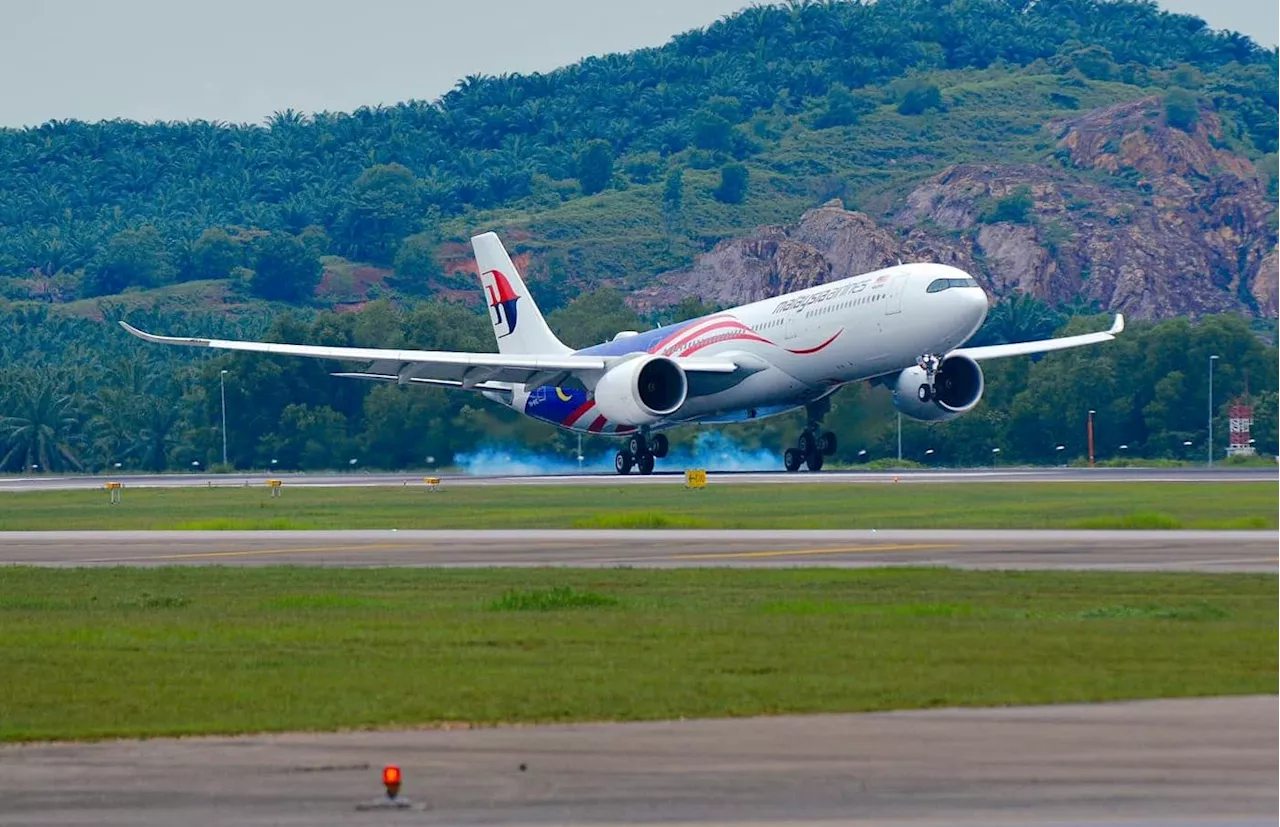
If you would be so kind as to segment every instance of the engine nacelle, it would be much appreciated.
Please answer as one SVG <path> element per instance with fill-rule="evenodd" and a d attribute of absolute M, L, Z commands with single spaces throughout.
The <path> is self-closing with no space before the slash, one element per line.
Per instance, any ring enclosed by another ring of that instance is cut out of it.
<path fill-rule="evenodd" d="M 984 388 L 984 378 L 980 366 L 972 359 L 962 356 L 951 356 L 943 359 L 935 376 L 935 393 L 926 401 L 921 399 L 922 389 L 927 385 L 926 372 L 918 366 L 902 370 L 894 386 L 893 400 L 896 408 L 911 418 L 923 421 L 944 421 L 953 419 L 973 408 L 980 401 Z"/>
<path fill-rule="evenodd" d="M 650 424 L 672 414 L 684 404 L 688 390 L 687 378 L 683 369 L 672 359 L 660 356 L 648 356 L 629 360 L 609 370 L 600 378 L 594 390 L 595 403 L 602 415 L 612 422 L 627 425 L 638 426 Z"/>

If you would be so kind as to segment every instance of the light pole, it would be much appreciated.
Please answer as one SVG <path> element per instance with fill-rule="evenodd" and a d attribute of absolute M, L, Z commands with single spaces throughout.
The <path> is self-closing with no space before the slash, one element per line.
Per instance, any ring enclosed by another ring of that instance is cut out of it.
<path fill-rule="evenodd" d="M 902 424 L 901 413 L 897 412 L 897 459 L 899 466 L 902 461 Z"/>
<path fill-rule="evenodd" d="M 1093 426 L 1093 418 L 1096 411 L 1092 409 L 1088 411 L 1087 430 L 1089 464 L 1091 468 L 1095 467 L 1094 433 Z"/>
<path fill-rule="evenodd" d="M 220 371 L 220 384 L 222 431 L 222 462 L 224 469 L 227 464 L 227 436 L 226 413 L 225 386 L 225 377 L 229 371 L 224 369 Z"/>
<path fill-rule="evenodd" d="M 1057 445 L 1055 448 L 1057 458 L 1060 465 L 1064 464 L 1061 459 L 1063 457 L 1063 453 L 1062 453 L 1065 449 L 1065 445 Z"/>
<path fill-rule="evenodd" d="M 1210 355 L 1209 360 L 1209 373 L 1208 396 L 1209 407 L 1208 414 L 1208 467 L 1212 468 L 1214 451 L 1213 444 L 1213 420 L 1214 416 L 1213 393 L 1213 372 L 1214 362 L 1218 360 L 1218 355 Z"/>

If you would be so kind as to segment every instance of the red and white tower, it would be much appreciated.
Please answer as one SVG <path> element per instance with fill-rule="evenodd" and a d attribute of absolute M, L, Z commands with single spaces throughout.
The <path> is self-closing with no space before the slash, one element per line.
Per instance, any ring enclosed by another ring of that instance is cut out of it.
<path fill-rule="evenodd" d="M 1255 449 L 1250 438 L 1251 427 L 1253 422 L 1253 410 L 1244 397 L 1234 401 L 1229 408 L 1229 444 L 1227 450 L 1227 456 L 1246 455 L 1254 455 Z"/>

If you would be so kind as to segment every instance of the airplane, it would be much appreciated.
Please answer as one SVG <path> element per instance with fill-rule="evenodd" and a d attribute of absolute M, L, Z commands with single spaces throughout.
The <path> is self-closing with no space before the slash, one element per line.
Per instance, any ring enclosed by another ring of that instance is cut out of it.
<path fill-rule="evenodd" d="M 1125 327 L 1120 313 L 1108 331 L 1023 343 L 962 348 L 983 323 L 989 306 L 986 293 L 971 276 L 958 268 L 934 263 L 905 263 L 642 332 L 621 331 L 610 341 L 575 351 L 561 342 L 549 328 L 497 234 L 488 231 L 471 239 L 498 350 L 497 354 L 320 346 L 164 336 L 141 331 L 121 320 L 124 330 L 149 342 L 369 363 L 361 370 L 333 373 L 338 377 L 463 389 L 571 432 L 616 436 L 626 441 L 614 456 L 617 474 L 651 474 L 670 446 L 665 429 L 692 423 L 717 424 L 751 421 L 804 409 L 808 420 L 796 444 L 783 452 L 784 469 L 818 471 L 837 448 L 836 434 L 820 429 L 833 393 L 843 385 L 869 379 L 891 386 L 894 404 L 901 413 L 920 421 L 946 421 L 976 407 L 985 389 L 981 361 L 1085 346 L 1113 340 Z"/>

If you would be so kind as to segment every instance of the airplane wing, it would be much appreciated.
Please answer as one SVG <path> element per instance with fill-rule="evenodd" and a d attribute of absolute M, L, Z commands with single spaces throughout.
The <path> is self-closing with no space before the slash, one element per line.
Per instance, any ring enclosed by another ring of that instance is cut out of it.
<path fill-rule="evenodd" d="M 549 356 L 317 346 L 261 342 L 163 336 L 144 332 L 120 320 L 119 325 L 133 335 L 152 343 L 267 353 L 345 361 L 375 362 L 376 369 L 367 372 L 338 374 L 346 377 L 381 380 L 389 376 L 403 382 L 422 382 L 454 386 L 466 389 L 479 389 L 483 383 L 502 382 L 539 385 L 561 377 L 599 374 L 635 355 L 611 357 L 569 355 Z M 733 360 L 721 359 L 676 359 L 677 363 L 686 371 L 696 373 L 732 373 L 739 367 Z"/>
<path fill-rule="evenodd" d="M 1111 341 L 1124 330 L 1124 319 L 1122 314 L 1117 314 L 1112 326 L 1108 331 L 1037 341 L 957 349 L 948 354 L 965 356 L 976 361 L 998 358 L 1042 353 Z"/>

